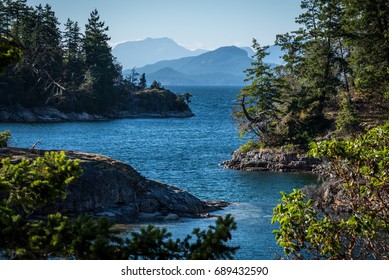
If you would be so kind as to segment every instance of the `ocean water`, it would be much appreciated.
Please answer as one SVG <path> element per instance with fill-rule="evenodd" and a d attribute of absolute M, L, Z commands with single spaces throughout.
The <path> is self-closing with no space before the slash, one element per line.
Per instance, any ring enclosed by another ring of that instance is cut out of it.
<path fill-rule="evenodd" d="M 16 124 L 0 123 L 0 131 L 11 130 L 13 137 L 10 145 L 20 147 L 30 147 L 39 140 L 38 148 L 44 149 L 73 150 L 102 154 L 129 163 L 146 177 L 185 189 L 202 199 L 213 200 L 224 200 L 234 204 L 215 214 L 223 215 L 230 213 L 235 217 L 238 227 L 233 233 L 231 244 L 240 246 L 236 259 L 274 259 L 276 252 L 280 252 L 272 233 L 276 226 L 271 224 L 272 209 L 279 202 L 281 190 L 287 192 L 313 182 L 317 179 L 312 175 L 295 173 L 247 172 L 223 169 L 219 164 L 231 157 L 231 153 L 244 142 L 239 138 L 235 123 L 231 116 L 240 87 L 172 87 L 167 87 L 177 93 L 190 92 L 192 96 L 190 106 L 195 115 L 191 118 L 177 119 L 129 119 L 95 122 L 58 123 L 44 124 Z M 192 231 L 195 227 L 205 228 L 214 223 L 214 218 L 208 219 L 184 219 L 174 222 L 157 224 L 168 228 L 173 233 L 173 237 L 181 238 Z"/>

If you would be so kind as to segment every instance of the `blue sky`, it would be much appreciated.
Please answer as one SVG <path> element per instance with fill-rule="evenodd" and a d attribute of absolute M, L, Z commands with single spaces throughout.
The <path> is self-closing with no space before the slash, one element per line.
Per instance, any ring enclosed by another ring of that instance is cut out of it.
<path fill-rule="evenodd" d="M 209 50 L 228 45 L 247 46 L 251 45 L 252 38 L 256 38 L 261 45 L 273 44 L 276 35 L 297 29 L 294 19 L 300 14 L 300 0 L 135 0 L 27 0 L 28 5 L 35 6 L 41 4 L 51 4 L 60 22 L 64 23 L 69 18 L 79 22 L 81 26 L 85 25 L 91 11 L 96 8 L 99 12 L 102 20 L 108 25 L 112 44 L 125 41 L 143 39 L 149 37 L 153 38 L 166 37 L 171 38 L 181 45 L 190 49 L 203 48 Z"/>

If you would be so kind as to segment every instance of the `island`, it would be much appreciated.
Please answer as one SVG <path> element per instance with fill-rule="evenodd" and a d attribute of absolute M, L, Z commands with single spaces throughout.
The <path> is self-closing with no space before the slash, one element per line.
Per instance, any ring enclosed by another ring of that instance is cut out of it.
<path fill-rule="evenodd" d="M 29 123 L 40 122 L 55 122 L 78 121 L 99 121 L 115 119 L 130 118 L 183 118 L 195 116 L 182 96 L 175 94 L 168 90 L 164 89 L 144 89 L 129 93 L 118 102 L 101 112 L 75 111 L 67 111 L 52 105 L 43 105 L 31 107 L 26 107 L 19 103 L 12 105 L 0 105 L 0 122 L 25 122 Z"/>

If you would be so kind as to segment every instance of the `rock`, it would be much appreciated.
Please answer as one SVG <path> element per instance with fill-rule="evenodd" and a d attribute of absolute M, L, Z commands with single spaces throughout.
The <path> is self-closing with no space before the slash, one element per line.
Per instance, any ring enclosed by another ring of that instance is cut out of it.
<path fill-rule="evenodd" d="M 257 149 L 245 153 L 238 149 L 232 155 L 232 159 L 221 163 L 225 168 L 238 170 L 253 171 L 264 171 L 287 172 L 312 171 L 321 163 L 320 159 L 307 157 L 304 152 L 290 152 L 279 149 Z"/>
<path fill-rule="evenodd" d="M 174 221 L 179 220 L 179 216 L 175 214 L 168 214 L 165 218 L 164 216 L 164 221 Z"/>
<path fill-rule="evenodd" d="M 90 213 L 97 216 L 105 215 L 115 221 L 123 223 L 130 222 L 142 217 L 163 215 L 174 214 L 180 217 L 201 217 L 210 212 L 221 209 L 229 204 L 222 202 L 202 201 L 189 193 L 173 186 L 146 179 L 128 164 L 100 155 L 79 152 L 65 151 L 69 159 L 76 159 L 80 161 L 83 172 L 82 176 L 74 183 L 67 188 L 67 199 L 45 208 L 42 214 L 58 211 L 67 215 L 78 215 L 84 213 Z M 19 162 L 22 158 L 33 159 L 39 156 L 43 156 L 45 151 L 15 148 L 1 148 L 0 153 L 0 159 L 8 157 L 14 162 Z"/>

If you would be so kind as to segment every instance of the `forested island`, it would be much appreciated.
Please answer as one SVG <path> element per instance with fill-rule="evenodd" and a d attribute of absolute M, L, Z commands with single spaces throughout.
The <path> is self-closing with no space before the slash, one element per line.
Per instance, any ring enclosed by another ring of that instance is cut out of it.
<path fill-rule="evenodd" d="M 0 6 L 0 35 L 2 42 L 2 48 L 8 45 L 12 46 L 14 60 L 9 66 L 2 57 L 2 73 L 0 77 L 0 121 L 32 122 L 47 121 L 82 121 L 134 117 L 186 117 L 194 116 L 188 106 L 188 99 L 162 88 L 161 84 L 155 81 L 147 88 L 146 77 L 135 72 L 125 79 L 122 75 L 122 68 L 113 56 L 108 42 L 110 38 L 107 34 L 108 28 L 100 18 L 97 10 L 92 11 L 85 27 L 85 32 L 81 34 L 81 29 L 78 23 L 69 19 L 65 24 L 64 32 L 60 30 L 60 24 L 56 18 L 55 13 L 49 5 L 33 7 L 29 7 L 25 1 L 1 1 Z"/>

